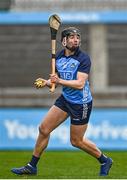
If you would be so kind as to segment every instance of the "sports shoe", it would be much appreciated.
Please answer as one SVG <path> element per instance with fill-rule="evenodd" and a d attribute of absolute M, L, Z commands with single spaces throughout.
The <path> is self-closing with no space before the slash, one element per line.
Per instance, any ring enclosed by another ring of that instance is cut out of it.
<path fill-rule="evenodd" d="M 25 174 L 30 175 L 36 175 L 37 173 L 37 168 L 32 166 L 28 163 L 27 165 L 19 168 L 15 168 L 11 169 L 11 172 L 15 173 L 13 174 L 21 175 Z"/>
<path fill-rule="evenodd" d="M 113 160 L 110 158 L 108 158 L 106 162 L 101 165 L 100 172 L 100 176 L 107 176 L 111 167 L 113 163 Z"/>

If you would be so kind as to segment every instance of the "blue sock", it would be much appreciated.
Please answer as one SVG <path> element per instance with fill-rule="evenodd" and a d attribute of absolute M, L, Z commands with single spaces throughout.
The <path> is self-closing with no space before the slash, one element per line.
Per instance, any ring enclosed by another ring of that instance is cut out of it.
<path fill-rule="evenodd" d="M 102 155 L 98 158 L 97 158 L 100 163 L 102 164 L 106 162 L 107 160 L 107 156 L 104 155 L 104 154 L 100 154 Z"/>
<path fill-rule="evenodd" d="M 37 157 L 33 155 L 31 161 L 29 163 L 31 166 L 36 167 L 37 164 L 40 158 L 41 157 Z"/>

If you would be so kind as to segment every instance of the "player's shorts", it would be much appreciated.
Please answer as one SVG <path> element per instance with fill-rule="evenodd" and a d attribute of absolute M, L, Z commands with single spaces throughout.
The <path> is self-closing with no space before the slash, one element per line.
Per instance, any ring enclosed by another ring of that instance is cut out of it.
<path fill-rule="evenodd" d="M 88 123 L 89 121 L 90 116 L 92 108 L 92 101 L 85 104 L 74 104 L 69 102 L 65 99 L 63 95 L 62 95 L 56 100 L 57 101 L 53 104 L 58 107 L 64 111 L 67 112 L 71 119 L 71 124 L 76 125 L 83 125 Z"/>

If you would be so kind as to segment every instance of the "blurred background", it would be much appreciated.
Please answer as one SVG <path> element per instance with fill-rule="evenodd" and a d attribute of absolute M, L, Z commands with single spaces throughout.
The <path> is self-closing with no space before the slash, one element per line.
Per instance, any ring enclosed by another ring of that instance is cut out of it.
<path fill-rule="evenodd" d="M 127 63 L 127 0 L 0 0 L 0 129 L 1 127 L 0 136 L 1 141 L 0 148 L 3 149 L 32 149 L 37 132 L 37 126 L 43 117 L 60 93 L 61 89 L 60 87 L 56 89 L 55 93 L 51 94 L 46 88 L 37 91 L 33 86 L 34 80 L 39 77 L 48 78 L 51 71 L 51 44 L 50 31 L 48 23 L 48 19 L 51 14 L 57 13 L 62 18 L 62 24 L 58 33 L 57 40 L 57 51 L 62 48 L 60 41 L 60 34 L 63 29 L 68 26 L 75 26 L 81 30 L 82 38 L 82 44 L 81 49 L 86 51 L 91 56 L 92 66 L 90 77 L 91 88 L 94 99 L 94 108 L 89 126 L 88 137 L 94 140 L 101 148 L 108 149 L 127 149 Z M 50 149 L 68 148 L 66 147 L 72 148 L 69 143 L 69 120 L 55 131 L 53 133 L 53 137 L 49 146 Z"/>

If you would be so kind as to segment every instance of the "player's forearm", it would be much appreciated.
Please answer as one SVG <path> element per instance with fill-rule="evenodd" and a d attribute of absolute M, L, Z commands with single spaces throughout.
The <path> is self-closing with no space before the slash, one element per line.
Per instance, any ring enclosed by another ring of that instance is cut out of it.
<path fill-rule="evenodd" d="M 59 81 L 58 84 L 69 87 L 77 89 L 83 89 L 85 82 L 80 80 L 64 80 L 60 78 L 59 77 Z"/>

